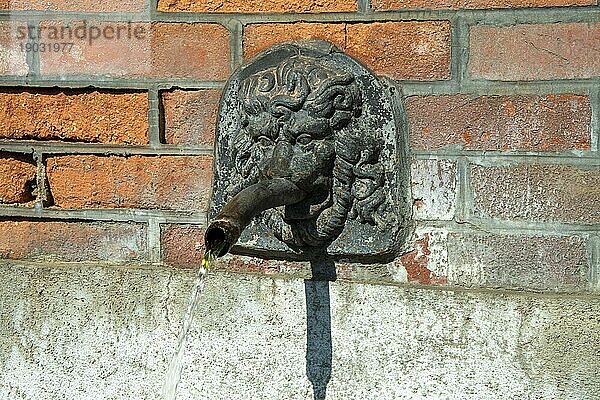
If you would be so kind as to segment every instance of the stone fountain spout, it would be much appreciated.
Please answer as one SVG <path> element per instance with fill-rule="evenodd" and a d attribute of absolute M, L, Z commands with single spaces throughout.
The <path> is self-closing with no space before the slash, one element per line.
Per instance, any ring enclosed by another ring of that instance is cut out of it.
<path fill-rule="evenodd" d="M 276 207 L 289 205 L 297 203 L 306 198 L 307 193 L 285 178 L 274 178 L 259 182 L 244 189 L 231 199 L 209 225 L 205 235 L 205 241 L 206 249 L 209 250 L 221 248 L 218 257 L 225 255 L 237 241 L 243 231 L 254 217 L 266 210 Z"/>

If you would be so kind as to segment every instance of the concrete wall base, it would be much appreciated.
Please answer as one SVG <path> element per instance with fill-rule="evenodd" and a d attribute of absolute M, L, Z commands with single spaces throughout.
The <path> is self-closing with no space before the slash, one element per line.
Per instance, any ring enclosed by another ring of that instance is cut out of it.
<path fill-rule="evenodd" d="M 178 399 L 313 399 L 313 382 L 318 390 L 326 388 L 325 399 L 600 399 L 600 297 L 577 295 L 552 295 L 499 291 L 475 292 L 376 285 L 342 282 L 320 284 L 250 275 L 215 273 L 210 276 L 190 334 Z M 76 264 L 45 266 L 6 262 L 0 269 L 0 399 L 15 400 L 80 399 L 159 399 L 194 276 L 193 271 L 140 267 L 123 268 Z"/>

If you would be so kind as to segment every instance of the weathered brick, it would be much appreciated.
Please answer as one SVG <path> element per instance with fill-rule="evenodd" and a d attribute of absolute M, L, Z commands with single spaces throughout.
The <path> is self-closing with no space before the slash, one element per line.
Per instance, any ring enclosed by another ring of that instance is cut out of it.
<path fill-rule="evenodd" d="M 9 139 L 57 140 L 121 144 L 142 145 L 148 143 L 148 97 L 146 93 L 134 93 L 84 92 L 76 90 L 52 91 L 38 92 L 12 91 L 0 92 L 0 138 Z"/>
<path fill-rule="evenodd" d="M 47 158 L 47 174 L 55 206 L 62 208 L 138 208 L 188 210 L 193 211 L 206 210 L 211 189 L 212 167 L 212 158 L 207 156 L 192 157 L 188 156 L 133 156 L 129 157 L 109 156 L 68 155 Z"/>
<path fill-rule="evenodd" d="M 0 221 L 0 257 L 10 259 L 56 260 L 61 261 L 102 261 L 117 262 L 148 261 L 148 249 L 146 235 L 146 225 L 135 223 L 114 223 L 45 221 Z"/>
<path fill-rule="evenodd" d="M 265 24 L 250 24 L 244 28 L 243 43 L 244 57 L 248 59 L 275 44 L 293 40 L 308 39 L 321 39 L 326 40 L 332 43 L 342 50 L 345 48 L 346 36 L 346 24 L 342 23 L 300 23 L 286 24 L 269 23 Z"/>
<path fill-rule="evenodd" d="M 502 27 L 490 26 L 475 26 L 471 28 L 470 35 L 469 72 L 472 78 L 496 80 L 540 80 L 590 78 L 600 76 L 600 57 L 595 56 L 600 52 L 600 23 L 555 23 L 553 24 L 519 25 Z"/>
<path fill-rule="evenodd" d="M 545 151 L 589 150 L 591 146 L 591 108 L 588 96 L 565 94 L 540 96 L 536 95 L 486 96 L 451 95 L 445 96 L 415 96 L 407 98 L 406 107 L 409 123 L 411 148 L 419 150 L 434 150 L 449 146 L 459 146 L 465 149 L 484 150 L 522 150 Z"/>
<path fill-rule="evenodd" d="M 170 224 L 166 225 L 161 225 L 161 249 L 162 259 L 167 265 L 185 268 L 196 268 L 200 266 L 202 258 L 204 254 L 204 236 L 205 228 L 196 225 L 182 224 Z"/>
<path fill-rule="evenodd" d="M 29 67 L 27 63 L 27 53 L 25 48 L 21 48 L 28 42 L 20 38 L 19 29 L 27 28 L 27 23 L 19 22 L 0 21 L 0 75 L 8 75 L 23 76 L 27 75 L 29 71 Z"/>
<path fill-rule="evenodd" d="M 176 90 L 162 93 L 162 104 L 164 111 L 164 141 L 168 144 L 205 145 L 214 143 L 214 135 L 221 91 L 212 89 L 192 91 Z"/>
<path fill-rule="evenodd" d="M 450 78 L 450 56 L 451 52 L 450 35 L 450 23 L 446 21 L 413 21 L 409 22 L 396 22 L 347 24 L 347 35 L 346 52 L 364 63 L 376 73 L 402 80 L 445 80 Z"/>
<path fill-rule="evenodd" d="M 417 283 L 427 285 L 445 285 L 448 283 L 447 272 L 447 232 L 439 230 L 428 230 L 417 230 L 410 250 L 404 254 L 396 261 L 396 265 L 400 265 L 406 270 L 406 278 L 409 283 Z"/>
<path fill-rule="evenodd" d="M 43 75 L 59 76 L 78 75 L 96 75 L 114 77 L 184 78 L 204 80 L 223 80 L 228 77 L 230 68 L 229 41 L 229 31 L 219 24 L 153 23 L 101 22 L 75 22 L 70 25 L 75 33 L 78 27 L 87 27 L 88 33 L 92 27 L 97 27 L 100 33 L 109 28 L 108 37 L 102 33 L 97 40 L 90 41 L 89 34 L 87 39 L 69 39 L 75 44 L 70 51 L 52 51 L 40 52 L 40 70 Z M 53 43 L 64 41 L 64 39 L 53 40 L 48 37 L 54 29 L 66 29 L 66 25 L 56 21 L 42 22 L 42 40 Z M 117 39 L 116 34 L 120 32 L 121 38 Z"/>
<path fill-rule="evenodd" d="M 475 214 L 479 217 L 512 220 L 596 224 L 600 223 L 600 167 L 581 168 L 562 165 L 520 165 L 495 166 L 489 167 L 473 164 L 470 169 Z"/>
<path fill-rule="evenodd" d="M 453 220 L 456 208 L 457 186 L 457 178 L 456 163 L 451 161 L 443 160 L 415 160 L 411 165 L 411 188 L 413 199 L 413 217 L 418 220 Z"/>
<path fill-rule="evenodd" d="M 357 11 L 357 0 L 300 0 L 296 1 L 274 0 L 253 0 L 249 1 L 237 0 L 221 0 L 199 1 L 179 0 L 159 0 L 158 5 L 158 10 L 165 12 L 193 12 L 216 13 L 311 13 Z"/>
<path fill-rule="evenodd" d="M 373 0 L 372 4 L 374 10 L 382 11 L 412 9 L 484 9 L 534 7 L 580 6 L 597 4 L 596 0 L 466 0 L 437 0 L 433 1 L 427 0 Z"/>
<path fill-rule="evenodd" d="M 505 288 L 529 290 L 574 291 L 587 290 L 590 286 L 587 279 L 588 265 L 588 256 L 585 239 L 575 236 L 549 236 L 509 234 L 499 234 L 479 232 L 449 232 L 444 229 L 425 227 L 418 227 L 411 247 L 412 248 L 387 269 L 394 273 L 394 266 L 406 270 L 406 279 L 396 272 L 394 280 L 398 282 L 407 281 L 413 283 L 483 288 Z"/>
<path fill-rule="evenodd" d="M 463 286 L 476 286 L 560 291 L 585 290 L 588 286 L 587 278 L 588 260 L 585 241 L 581 237 L 530 236 L 481 234 L 452 233 L 448 234 L 448 284 Z"/>
<path fill-rule="evenodd" d="M 396 79 L 409 80 L 441 80 L 450 78 L 450 25 L 448 21 L 420 21 L 418 22 L 394 22 L 358 24 L 334 24 L 312 23 L 277 24 L 257 24 L 246 27 L 244 34 L 244 54 L 246 58 L 250 57 L 274 44 L 290 40 L 320 38 L 331 42 L 372 69 L 375 73 L 389 76 Z M 404 37 L 403 41 L 397 40 Z"/>
<path fill-rule="evenodd" d="M 22 157 L 0 156 L 0 203 L 8 204 L 13 203 L 26 203 L 34 200 L 33 188 L 35 187 L 36 175 L 36 166 L 33 160 L 27 160 Z"/>
<path fill-rule="evenodd" d="M 88 11 L 97 12 L 134 12 L 143 11 L 146 7 L 146 0 L 124 0 L 116 2 L 109 0 L 4 0 L 0 2 L 0 9 L 11 10 L 41 10 L 64 11 L 77 11 L 84 12 Z"/>

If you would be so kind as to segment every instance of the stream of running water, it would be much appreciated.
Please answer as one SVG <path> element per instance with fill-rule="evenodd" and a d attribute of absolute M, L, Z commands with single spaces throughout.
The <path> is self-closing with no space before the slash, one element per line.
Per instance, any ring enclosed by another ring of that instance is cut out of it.
<path fill-rule="evenodd" d="M 176 400 L 177 387 L 180 381 L 187 338 L 193 319 L 195 311 L 199 303 L 200 298 L 204 289 L 204 281 L 207 273 L 211 268 L 217 255 L 221 249 L 214 249 L 205 253 L 190 295 L 186 311 L 182 322 L 181 329 L 175 353 L 168 367 L 164 385 L 162 392 L 162 400 Z"/>

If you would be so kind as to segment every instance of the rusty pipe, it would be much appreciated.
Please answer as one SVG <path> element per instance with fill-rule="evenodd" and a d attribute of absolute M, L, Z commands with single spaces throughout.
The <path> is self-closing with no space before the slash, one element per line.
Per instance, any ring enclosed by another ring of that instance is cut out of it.
<path fill-rule="evenodd" d="M 308 193 L 302 190 L 290 181 L 284 178 L 273 178 L 259 182 L 244 189 L 232 198 L 210 224 L 205 234 L 205 243 L 207 251 L 223 246 L 217 257 L 224 256 L 237 241 L 243 231 L 255 216 L 270 208 L 298 203 L 307 197 Z"/>

